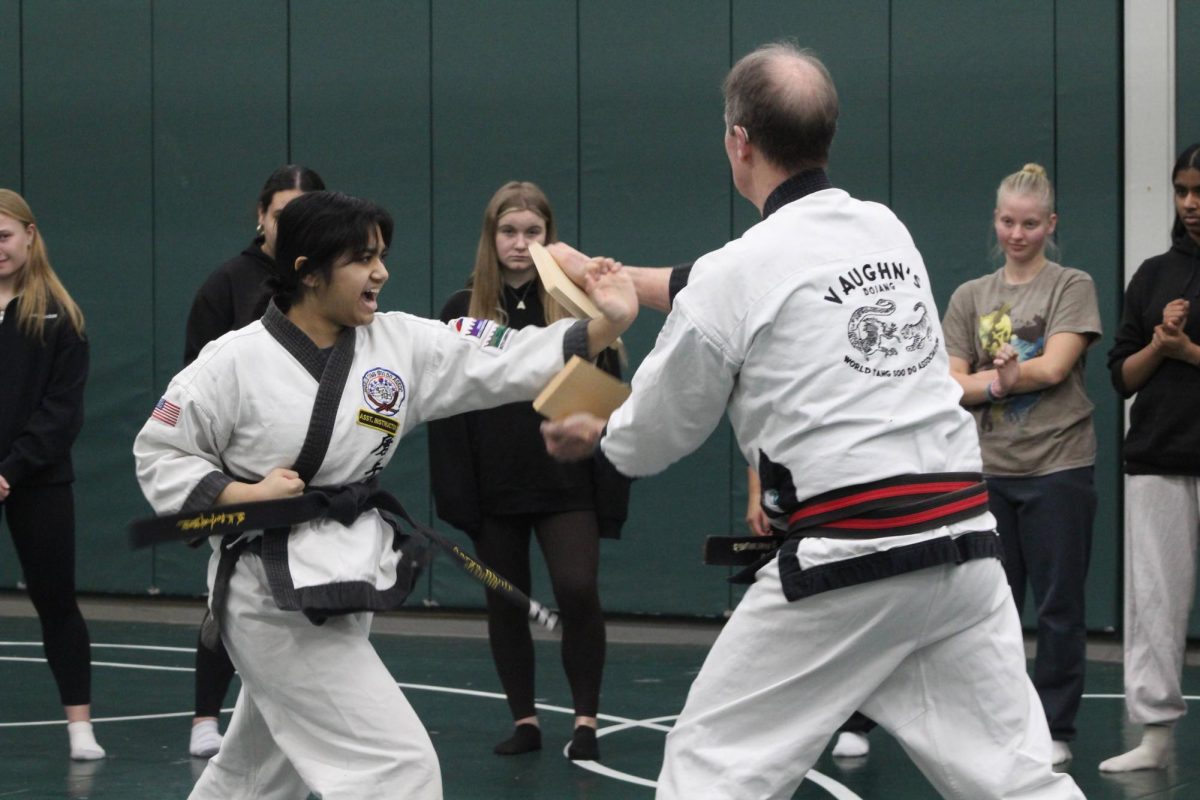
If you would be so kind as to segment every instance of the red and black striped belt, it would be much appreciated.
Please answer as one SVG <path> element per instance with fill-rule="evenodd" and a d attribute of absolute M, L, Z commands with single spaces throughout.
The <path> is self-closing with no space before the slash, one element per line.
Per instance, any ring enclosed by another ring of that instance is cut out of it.
<path fill-rule="evenodd" d="M 980 473 L 931 473 L 899 476 L 830 491 L 808 499 L 788 515 L 788 534 L 842 538 L 872 538 L 921 532 L 975 516 L 988 510 L 987 488 Z"/>

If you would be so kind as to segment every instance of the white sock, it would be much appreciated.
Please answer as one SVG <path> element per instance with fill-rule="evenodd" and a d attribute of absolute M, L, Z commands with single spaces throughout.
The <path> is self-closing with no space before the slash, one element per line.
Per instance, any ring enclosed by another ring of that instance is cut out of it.
<path fill-rule="evenodd" d="M 1072 759 L 1073 755 L 1067 742 L 1063 741 L 1055 740 L 1052 743 L 1052 765 L 1060 765 L 1066 763 Z"/>
<path fill-rule="evenodd" d="M 219 751 L 223 738 L 219 731 L 217 720 L 210 719 L 194 724 L 191 729 L 189 751 L 192 756 L 200 758 L 209 758 L 215 755 Z"/>
<path fill-rule="evenodd" d="M 866 735 L 852 732 L 843 732 L 839 735 L 831 754 L 835 757 L 863 757 L 869 754 L 869 741 Z"/>
<path fill-rule="evenodd" d="M 1172 725 L 1146 725 L 1141 742 L 1137 747 L 1123 754 L 1103 761 L 1099 766 L 1101 772 L 1124 772 L 1149 769 L 1163 769 L 1166 765 L 1172 740 Z"/>
<path fill-rule="evenodd" d="M 70 744 L 70 756 L 71 760 L 88 761 L 106 758 L 106 752 L 97 742 L 94 736 L 92 725 L 90 721 L 68 722 L 67 727 Z"/>

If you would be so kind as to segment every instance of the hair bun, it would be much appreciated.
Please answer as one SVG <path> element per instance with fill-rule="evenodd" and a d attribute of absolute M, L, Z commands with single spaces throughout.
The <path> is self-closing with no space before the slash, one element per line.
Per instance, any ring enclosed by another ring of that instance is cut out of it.
<path fill-rule="evenodd" d="M 1021 171 L 1027 173 L 1043 177 L 1047 175 L 1046 170 L 1039 164 L 1031 162 L 1024 165 Z"/>

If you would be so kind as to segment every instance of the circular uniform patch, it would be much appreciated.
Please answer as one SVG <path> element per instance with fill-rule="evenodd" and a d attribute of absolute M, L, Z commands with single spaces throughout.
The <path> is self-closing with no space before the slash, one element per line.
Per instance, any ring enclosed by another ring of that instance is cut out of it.
<path fill-rule="evenodd" d="M 397 414 L 405 398 L 405 387 L 401 378 L 395 373 L 384 368 L 375 368 L 368 371 L 363 375 L 362 384 L 365 402 L 371 410 L 390 417 Z"/>

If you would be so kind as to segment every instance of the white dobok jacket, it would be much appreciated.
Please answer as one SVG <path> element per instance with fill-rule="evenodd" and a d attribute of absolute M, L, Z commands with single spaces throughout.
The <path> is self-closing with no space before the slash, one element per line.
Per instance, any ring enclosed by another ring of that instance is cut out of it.
<path fill-rule="evenodd" d="M 586 324 L 567 319 L 547 327 L 513 331 L 495 323 L 464 318 L 446 324 L 401 313 L 379 313 L 370 325 L 347 330 L 332 351 L 322 352 L 273 305 L 261 320 L 209 343 L 194 362 L 175 377 L 133 444 L 138 481 L 157 514 L 206 509 L 232 479 L 255 483 L 276 467 L 291 468 L 299 455 L 313 414 L 332 418 L 332 437 L 309 486 L 334 487 L 370 480 L 390 462 L 401 439 L 417 425 L 432 419 L 534 397 L 574 353 L 586 356 Z M 276 600 L 282 608 L 375 609 L 392 607 L 404 599 L 396 586 L 399 552 L 394 529 L 373 509 L 347 527 L 326 518 L 296 526 L 268 570 Z M 326 367 L 349 359 L 348 377 L 317 396 Z M 217 560 L 214 555 L 209 571 L 210 589 Z"/>
<path fill-rule="evenodd" d="M 959 404 L 961 389 L 951 377 L 938 316 L 925 266 L 905 226 L 884 205 L 860 201 L 831 186 L 822 170 L 813 170 L 790 178 L 767 199 L 764 219 L 738 239 L 698 260 L 678 295 L 654 348 L 632 379 L 632 395 L 612 416 L 600 445 L 601 457 L 629 477 L 655 474 L 699 447 L 727 412 L 743 456 L 762 476 L 764 508 L 782 530 L 788 514 L 805 500 L 831 491 L 898 476 L 981 471 L 981 458 L 973 419 Z M 991 531 L 995 522 L 986 511 L 972 518 L 926 532 L 872 539 L 805 538 L 789 544 L 801 571 L 825 564 L 823 583 L 792 588 L 797 596 L 951 560 L 995 555 L 992 542 L 965 554 L 950 541 L 964 531 Z M 902 558 L 857 560 L 864 555 L 909 546 Z M 827 567 L 843 561 L 841 572 Z"/>

